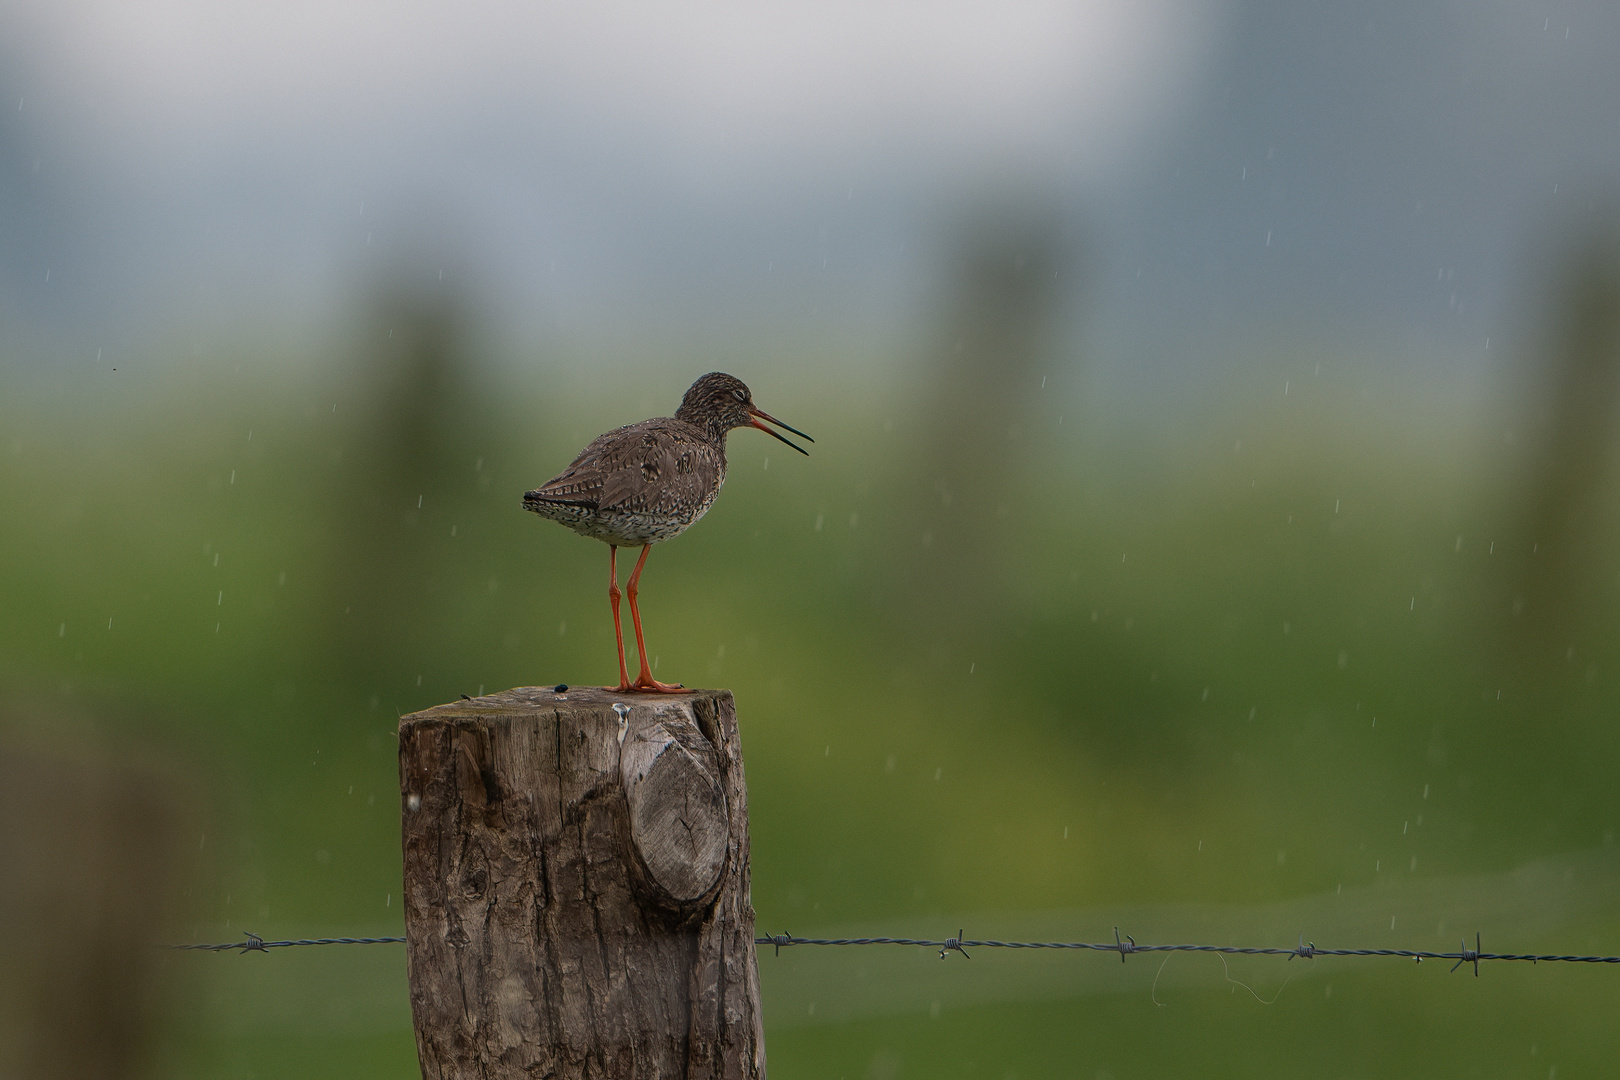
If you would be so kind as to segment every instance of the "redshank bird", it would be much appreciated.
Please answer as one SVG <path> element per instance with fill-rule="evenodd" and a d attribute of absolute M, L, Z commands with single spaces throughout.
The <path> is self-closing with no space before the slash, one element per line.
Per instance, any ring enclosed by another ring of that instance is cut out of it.
<path fill-rule="evenodd" d="M 616 692 L 679 692 L 682 685 L 662 683 L 652 678 L 637 601 L 639 580 L 652 544 L 674 538 L 700 519 L 714 503 L 726 474 L 725 442 L 730 429 L 747 426 L 762 430 L 804 454 L 808 452 L 761 421 L 771 423 L 809 441 L 815 440 L 755 407 L 748 387 L 731 375 L 716 372 L 703 375 L 689 388 L 673 418 L 654 418 L 608 432 L 591 442 L 562 474 L 524 496 L 524 508 L 610 545 L 610 601 L 613 613 L 620 677 Z M 641 553 L 626 586 L 640 661 L 639 677 L 632 683 L 626 664 L 615 556 L 619 546 L 641 547 Z"/>

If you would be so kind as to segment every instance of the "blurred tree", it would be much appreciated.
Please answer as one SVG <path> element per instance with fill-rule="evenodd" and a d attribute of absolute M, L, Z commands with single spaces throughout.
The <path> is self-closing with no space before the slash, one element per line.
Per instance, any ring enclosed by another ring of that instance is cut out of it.
<path fill-rule="evenodd" d="M 1059 227 L 1050 214 L 1028 210 L 985 214 L 968 229 L 961 244 L 945 329 L 916 384 L 930 389 L 922 399 L 920 453 L 900 481 L 909 489 L 900 503 L 913 530 L 901 550 L 910 570 L 911 601 L 943 637 L 955 637 L 998 616 L 1009 585 L 1003 574 L 1011 532 L 1020 528 L 1029 440 L 1026 424 L 1055 310 L 1054 276 L 1060 253 Z"/>
<path fill-rule="evenodd" d="M 1588 661 L 1581 655 L 1611 617 L 1614 563 L 1605 557 L 1613 542 L 1612 500 L 1617 412 L 1620 408 L 1620 242 L 1612 230 L 1599 230 L 1572 257 L 1561 287 L 1559 323 L 1541 378 L 1545 388 L 1544 410 L 1539 419 L 1540 445 L 1523 503 L 1522 520 L 1507 568 L 1508 604 L 1512 616 L 1506 646 L 1509 669 L 1532 681 L 1542 681 L 1567 670 L 1583 670 Z"/>
<path fill-rule="evenodd" d="M 342 675 L 396 684 L 433 667 L 435 639 L 445 631 L 440 619 L 452 585 L 445 575 L 454 564 L 452 549 L 470 499 L 476 493 L 480 454 L 460 302 L 446 292 L 396 286 L 383 290 L 366 333 L 360 393 L 363 400 L 337 489 L 334 519 L 330 628 Z"/>

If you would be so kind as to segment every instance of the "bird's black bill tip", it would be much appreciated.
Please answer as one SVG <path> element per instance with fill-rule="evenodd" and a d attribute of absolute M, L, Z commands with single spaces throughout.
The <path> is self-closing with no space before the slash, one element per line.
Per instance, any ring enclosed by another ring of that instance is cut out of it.
<path fill-rule="evenodd" d="M 758 409 L 749 409 L 754 418 L 750 425 L 761 430 L 785 443 L 808 457 L 808 451 L 792 442 L 778 432 L 758 421 L 762 420 L 767 421 L 812 443 L 816 442 L 813 438 L 768 414 Z"/>
<path fill-rule="evenodd" d="M 794 443 L 778 432 L 756 421 L 749 425 L 770 435 L 804 455 L 808 456 L 808 451 Z"/>

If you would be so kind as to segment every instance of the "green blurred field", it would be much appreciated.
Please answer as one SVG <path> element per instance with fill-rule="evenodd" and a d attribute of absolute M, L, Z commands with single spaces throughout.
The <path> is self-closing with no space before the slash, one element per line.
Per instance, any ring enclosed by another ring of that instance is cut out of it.
<path fill-rule="evenodd" d="M 857 363 L 734 369 L 766 408 L 818 439 L 808 460 L 752 432 L 733 433 L 727 491 L 705 521 L 650 557 L 642 599 L 659 676 L 736 692 L 750 782 L 755 906 L 761 929 L 1013 937 L 1019 927 L 1069 939 L 1207 940 L 1216 943 L 1450 949 L 1479 929 L 1489 950 L 1620 953 L 1615 620 L 1620 565 L 1585 566 L 1580 630 L 1562 670 L 1513 673 L 1505 553 L 1524 510 L 1525 456 L 1497 388 L 1467 379 L 1423 381 L 1282 355 L 1228 388 L 1190 392 L 1163 409 L 1100 406 L 1076 369 L 1021 392 L 1025 419 L 993 510 L 936 544 L 919 524 L 939 422 L 902 373 L 864 381 Z M 400 932 L 395 724 L 399 713 L 504 686 L 610 680 L 613 660 L 602 547 L 521 512 L 520 492 L 556 473 L 595 432 L 671 409 L 701 364 L 564 381 L 541 373 L 518 393 L 474 378 L 429 388 L 426 413 L 389 406 L 411 398 L 370 369 L 332 361 L 330 373 L 245 361 L 76 372 L 50 388 L 16 377 L 1 395 L 0 694 L 13 738 L 151 756 L 167 764 L 199 833 L 173 933 L 191 940 Z M 1395 962 L 1157 959 L 977 952 L 970 962 L 902 949 L 836 955 L 761 953 L 770 1066 L 775 1077 L 1496 1076 L 1600 1076 L 1620 1056 L 1614 968 L 1487 965 L 1480 979 Z M 170 955 L 156 1076 L 413 1076 L 402 949 L 376 946 L 250 956 Z M 1509 872 L 1535 862 L 1541 874 L 1515 894 Z"/>

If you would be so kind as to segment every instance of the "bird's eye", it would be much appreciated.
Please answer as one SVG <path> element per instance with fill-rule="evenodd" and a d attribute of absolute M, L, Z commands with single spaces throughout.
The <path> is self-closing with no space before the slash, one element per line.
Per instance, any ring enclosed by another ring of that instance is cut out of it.
<path fill-rule="evenodd" d="M 740 390 L 733 390 L 732 394 L 737 401 L 741 402 L 746 400 L 746 396 L 743 391 L 739 389 Z"/>

